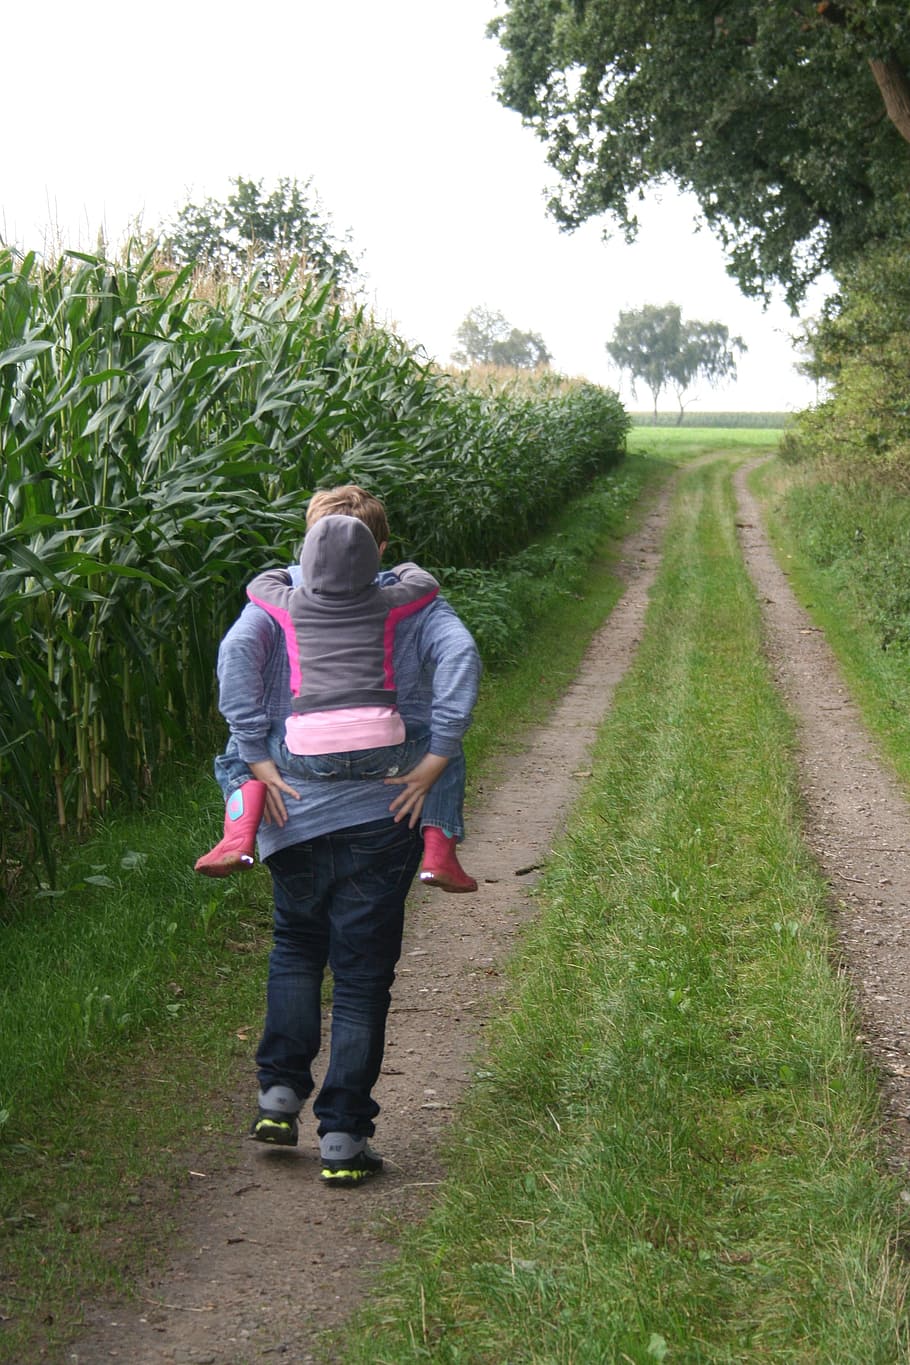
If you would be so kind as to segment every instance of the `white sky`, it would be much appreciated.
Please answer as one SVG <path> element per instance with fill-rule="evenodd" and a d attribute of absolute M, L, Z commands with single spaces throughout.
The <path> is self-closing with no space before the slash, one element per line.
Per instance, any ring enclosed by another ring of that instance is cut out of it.
<path fill-rule="evenodd" d="M 339 234 L 350 227 L 377 317 L 442 361 L 449 359 L 460 320 L 477 303 L 503 313 L 514 327 L 541 333 L 559 371 L 618 387 L 604 348 L 620 310 L 673 301 L 686 319 L 719 320 L 748 343 L 735 386 L 696 389 L 691 411 L 790 409 L 813 401 L 814 387 L 795 373 L 791 336 L 798 325 L 781 302 L 767 310 L 742 296 L 724 269 L 721 248 L 707 232 L 693 232 L 693 205 L 670 189 L 647 206 L 638 243 L 601 242 L 602 222 L 565 236 L 545 214 L 545 200 L 554 180 L 537 138 L 491 93 L 502 51 L 484 34 L 497 0 L 261 0 L 252 7 L 229 0 L 159 0 L 155 7 L 100 0 L 47 0 L 39 6 L 15 5 L 4 16 L 0 120 L 7 130 L 0 187 L 0 237 L 39 251 L 51 242 L 93 248 L 102 227 L 110 243 L 120 242 L 136 219 L 154 228 L 191 199 L 226 196 L 232 175 L 272 183 L 281 175 L 312 181 Z M 620 390 L 632 408 L 648 408 L 649 395 Z"/>

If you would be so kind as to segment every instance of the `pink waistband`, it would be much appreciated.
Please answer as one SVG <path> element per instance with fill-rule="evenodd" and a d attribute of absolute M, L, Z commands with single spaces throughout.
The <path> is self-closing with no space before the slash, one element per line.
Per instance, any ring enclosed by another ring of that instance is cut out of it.
<path fill-rule="evenodd" d="M 286 745 L 291 753 L 305 756 L 354 751 L 390 746 L 402 743 L 406 737 L 405 726 L 396 708 L 377 706 L 363 706 L 293 714 L 286 720 Z"/>

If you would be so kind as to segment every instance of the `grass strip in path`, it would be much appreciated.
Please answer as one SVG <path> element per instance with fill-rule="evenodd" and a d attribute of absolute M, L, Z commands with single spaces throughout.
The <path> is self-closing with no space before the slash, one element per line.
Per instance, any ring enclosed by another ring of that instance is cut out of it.
<path fill-rule="evenodd" d="M 511 1007 L 489 1030 L 489 1052 L 452 1133 L 449 1178 L 431 1220 L 413 1234 L 383 1293 L 339 1348 L 344 1362 L 651 1362 L 892 1362 L 907 1358 L 907 1269 L 901 1255 L 902 1209 L 898 1188 L 879 1165 L 875 1084 L 858 1044 L 846 986 L 833 969 L 825 887 L 800 837 L 791 760 L 792 728 L 767 677 L 756 604 L 736 544 L 728 461 L 685 473 L 637 662 L 619 689 L 599 744 L 594 775 L 541 888 L 542 914 L 515 964 Z"/>

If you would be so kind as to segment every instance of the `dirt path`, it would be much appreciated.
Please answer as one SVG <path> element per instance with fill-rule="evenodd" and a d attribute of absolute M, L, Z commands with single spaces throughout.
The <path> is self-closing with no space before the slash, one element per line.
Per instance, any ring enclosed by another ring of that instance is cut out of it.
<path fill-rule="evenodd" d="M 412 900 L 389 1023 L 385 1064 L 376 1097 L 382 1107 L 375 1143 L 387 1162 L 383 1177 L 356 1191 L 327 1189 L 319 1184 L 315 1122 L 305 1109 L 297 1150 L 271 1150 L 238 1139 L 221 1169 L 207 1169 L 195 1184 L 182 1241 L 186 1249 L 142 1289 L 138 1304 L 86 1307 L 86 1332 L 62 1356 L 68 1365 L 95 1365 L 116 1359 L 134 1365 L 245 1365 L 283 1359 L 302 1365 L 317 1358 L 310 1345 L 318 1332 L 343 1320 L 369 1286 L 371 1270 L 394 1252 L 388 1229 L 425 1215 L 443 1173 L 437 1146 L 482 1046 L 484 1022 L 497 998 L 501 970 L 520 928 L 533 911 L 532 885 L 564 823 L 587 769 L 589 752 L 615 687 L 635 655 L 650 587 L 657 570 L 670 491 L 667 487 L 642 526 L 625 544 L 619 567 L 627 589 L 605 626 L 592 641 L 578 676 L 547 726 L 535 733 L 522 753 L 504 762 L 498 779 L 471 812 L 464 862 L 482 883 L 477 896 L 454 897 L 418 890 Z M 247 1128 L 255 1094 L 246 1088 L 235 1100 L 238 1135 Z"/>
<path fill-rule="evenodd" d="M 894 1167 L 906 1171 L 910 1157 L 910 804 L 893 776 L 878 757 L 848 694 L 826 640 L 797 601 L 773 555 L 762 527 L 759 506 L 746 487 L 747 465 L 735 473 L 741 544 L 762 608 L 773 674 L 798 725 L 798 766 L 805 811 L 804 824 L 807 840 L 832 888 L 837 932 L 844 965 L 852 979 L 865 1042 L 881 1074 L 887 1119 L 885 1138 Z"/>
<path fill-rule="evenodd" d="M 304 1121 L 297 1151 L 271 1151 L 237 1140 L 219 1169 L 208 1170 L 187 1213 L 182 1252 L 143 1290 L 137 1304 L 89 1308 L 83 1337 L 62 1356 L 69 1365 L 97 1365 L 115 1359 L 134 1365 L 247 1365 L 284 1359 L 300 1365 L 316 1360 L 314 1335 L 340 1322 L 368 1289 L 372 1270 L 395 1251 L 384 1231 L 424 1215 L 443 1174 L 437 1144 L 483 1045 L 483 1025 L 497 999 L 500 970 L 532 908 L 534 874 L 562 829 L 587 766 L 589 750 L 617 683 L 635 656 L 651 582 L 657 570 L 669 496 L 668 488 L 640 532 L 627 542 L 621 563 L 627 591 L 587 653 L 582 669 L 553 718 L 503 770 L 472 814 L 465 861 L 483 881 L 478 896 L 457 898 L 419 891 L 415 896 L 393 1000 L 386 1062 L 377 1096 L 383 1108 L 376 1143 L 387 1159 L 384 1177 L 358 1191 L 329 1190 L 319 1184 L 314 1123 Z M 855 977 L 867 1040 L 884 1071 L 896 1163 L 910 1158 L 909 1017 L 910 944 L 903 919 L 910 896 L 910 820 L 907 803 L 876 761 L 822 639 L 802 612 L 768 549 L 742 470 L 736 477 L 743 548 L 765 610 L 769 650 L 775 675 L 800 724 L 800 762 L 809 839 L 836 893 L 843 960 Z M 248 1124 L 251 1094 L 236 1097 L 237 1133 Z"/>

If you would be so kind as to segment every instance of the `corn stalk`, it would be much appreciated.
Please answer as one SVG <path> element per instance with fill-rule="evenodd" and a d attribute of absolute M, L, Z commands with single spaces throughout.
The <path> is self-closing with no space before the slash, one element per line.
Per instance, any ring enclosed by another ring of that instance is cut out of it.
<path fill-rule="evenodd" d="M 169 752 L 186 746 L 213 711 L 213 668 L 218 640 L 242 603 L 244 583 L 261 566 L 293 557 L 302 535 L 306 500 L 315 488 L 349 480 L 371 487 L 385 499 L 401 550 L 436 566 L 486 566 L 522 547 L 564 498 L 619 456 L 628 419 L 613 395 L 589 385 L 524 392 L 473 390 L 437 370 L 358 311 L 344 311 L 328 287 L 290 270 L 280 290 L 263 291 L 255 278 L 201 293 L 189 272 L 163 266 L 152 251 L 121 263 L 75 252 L 50 267 L 0 250 L 0 806 L 0 883 L 15 874 L 17 863 L 40 859 L 52 879 L 55 826 L 80 829 L 116 794 L 138 797 Z"/>

